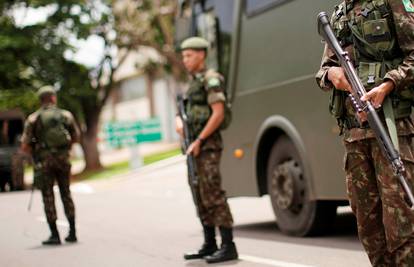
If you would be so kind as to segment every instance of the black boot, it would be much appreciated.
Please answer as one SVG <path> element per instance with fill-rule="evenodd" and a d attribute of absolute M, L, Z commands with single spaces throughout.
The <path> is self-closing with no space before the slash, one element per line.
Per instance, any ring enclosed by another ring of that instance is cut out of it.
<path fill-rule="evenodd" d="M 61 244 L 60 237 L 58 232 L 57 227 L 55 222 L 51 223 L 49 223 L 49 227 L 51 232 L 51 236 L 46 240 L 41 243 L 44 245 L 59 245 Z"/>
<path fill-rule="evenodd" d="M 205 257 L 206 256 L 211 255 L 218 250 L 215 237 L 215 227 L 209 226 L 203 226 L 204 238 L 204 242 L 201 248 L 198 252 L 187 253 L 184 255 L 184 259 L 188 260 L 197 259 L 201 259 Z"/>
<path fill-rule="evenodd" d="M 207 263 L 216 263 L 238 259 L 238 255 L 236 247 L 233 241 L 233 235 L 232 228 L 228 228 L 220 227 L 220 232 L 222 239 L 222 244 L 220 249 L 216 251 L 213 255 L 204 257 L 206 258 Z"/>
<path fill-rule="evenodd" d="M 71 219 L 68 219 L 70 227 L 69 233 L 67 237 L 65 239 L 66 242 L 77 242 L 76 232 L 75 223 L 75 219 L 73 218 L 69 218 Z"/>

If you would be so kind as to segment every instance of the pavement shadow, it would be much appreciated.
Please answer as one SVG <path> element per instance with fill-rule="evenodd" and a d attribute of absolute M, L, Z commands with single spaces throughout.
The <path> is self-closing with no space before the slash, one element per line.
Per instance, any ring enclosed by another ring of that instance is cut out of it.
<path fill-rule="evenodd" d="M 330 229 L 318 236 L 304 237 L 297 237 L 287 236 L 280 231 L 275 221 L 271 221 L 249 224 L 235 225 L 235 236 L 252 239 L 256 239 L 279 242 L 308 245 L 351 250 L 361 250 L 361 246 L 358 239 L 355 215 L 351 213 L 342 213 L 337 215 L 334 223 L 331 229 Z"/>
<path fill-rule="evenodd" d="M 192 267 L 207 266 L 211 266 L 213 265 L 211 264 L 209 264 L 204 260 L 194 260 L 186 262 L 185 266 Z M 242 260 L 232 260 L 234 261 L 230 261 L 219 263 L 217 263 L 213 264 L 214 266 L 233 266 L 243 262 Z"/>
<path fill-rule="evenodd" d="M 78 243 L 70 243 L 66 242 L 59 245 L 39 245 L 31 247 L 28 247 L 27 250 L 49 250 L 53 249 L 66 248 L 68 247 L 80 245 L 82 243 L 76 242 Z"/>

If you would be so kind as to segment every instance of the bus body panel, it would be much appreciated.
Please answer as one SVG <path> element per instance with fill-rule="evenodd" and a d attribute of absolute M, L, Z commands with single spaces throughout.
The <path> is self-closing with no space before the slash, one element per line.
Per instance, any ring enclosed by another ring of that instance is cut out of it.
<path fill-rule="evenodd" d="M 346 199 L 345 186 L 345 176 L 343 172 L 343 149 L 335 121 L 328 113 L 329 94 L 323 92 L 317 87 L 314 76 L 319 67 L 323 46 L 316 30 L 316 15 L 323 10 L 330 12 L 336 3 L 322 0 L 292 0 L 254 16 L 247 16 L 244 11 L 240 19 L 240 33 L 238 57 L 238 65 L 234 67 L 235 92 L 233 106 L 233 123 L 223 134 L 225 146 L 222 162 L 223 184 L 230 196 L 257 196 L 261 194 L 257 179 L 256 160 L 257 144 L 260 140 L 259 130 L 267 119 L 273 116 L 280 116 L 290 121 L 299 134 L 304 146 L 303 158 L 310 171 L 312 194 L 313 198 L 339 200 Z M 244 149 L 243 159 L 236 159 L 233 155 L 234 149 Z"/>

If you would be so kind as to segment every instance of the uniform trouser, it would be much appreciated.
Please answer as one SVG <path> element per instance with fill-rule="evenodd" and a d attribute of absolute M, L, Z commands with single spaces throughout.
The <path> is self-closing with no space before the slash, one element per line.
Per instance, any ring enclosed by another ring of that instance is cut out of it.
<path fill-rule="evenodd" d="M 198 191 L 200 199 L 195 201 L 197 206 L 198 214 L 202 224 L 206 226 L 219 226 L 229 228 L 233 226 L 233 219 L 227 200 L 225 193 L 221 186 L 221 178 L 219 168 L 221 154 L 221 150 L 207 150 L 201 152 L 196 158 L 196 162 L 199 179 L 199 183 L 197 188 L 194 188 Z"/>
<path fill-rule="evenodd" d="M 345 166 L 348 194 L 351 206 L 357 220 L 359 237 L 367 253 L 372 265 L 376 267 L 393 267 L 414 266 L 414 214 L 407 203 L 404 191 L 398 180 L 394 175 L 390 165 L 380 148 L 376 139 L 367 139 L 362 141 L 350 142 L 345 142 L 346 153 L 345 158 Z M 406 176 L 411 187 L 414 173 L 414 151 L 411 137 L 399 137 L 400 153 L 406 169 Z"/>
<path fill-rule="evenodd" d="M 74 203 L 71 196 L 70 187 L 70 173 L 71 165 L 67 157 L 62 157 L 57 156 L 53 157 L 49 157 L 42 162 L 41 171 L 41 176 L 42 182 L 41 189 L 45 212 L 47 220 L 50 224 L 57 220 L 57 216 L 54 198 L 53 186 L 56 180 L 58 185 L 60 193 L 61 199 L 63 203 L 65 214 L 68 220 L 70 219 L 74 219 L 75 215 L 75 210 Z"/>

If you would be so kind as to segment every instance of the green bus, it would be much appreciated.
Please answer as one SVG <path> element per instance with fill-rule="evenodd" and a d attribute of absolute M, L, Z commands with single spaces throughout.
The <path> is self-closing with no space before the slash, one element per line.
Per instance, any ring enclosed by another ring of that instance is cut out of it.
<path fill-rule="evenodd" d="M 338 1 L 310 0 L 194 0 L 190 1 L 179 1 L 179 10 L 176 22 L 176 43 L 191 35 L 201 36 L 209 40 L 211 47 L 208 57 L 208 67 L 216 68 L 225 75 L 227 94 L 232 104 L 233 118 L 231 126 L 223 132 L 225 146 L 221 166 L 223 177 L 223 185 L 229 196 L 261 196 L 269 194 L 278 226 L 284 234 L 302 236 L 314 234 L 326 229 L 334 220 L 338 206 L 348 205 L 346 196 L 345 177 L 342 164 L 344 151 L 336 122 L 329 114 L 328 109 L 329 95 L 323 92 L 317 87 L 314 76 L 319 67 L 323 46 L 316 28 L 316 16 L 321 11 L 331 12 Z"/>

